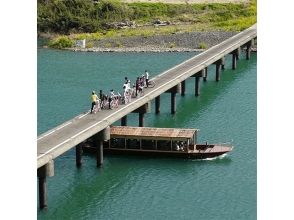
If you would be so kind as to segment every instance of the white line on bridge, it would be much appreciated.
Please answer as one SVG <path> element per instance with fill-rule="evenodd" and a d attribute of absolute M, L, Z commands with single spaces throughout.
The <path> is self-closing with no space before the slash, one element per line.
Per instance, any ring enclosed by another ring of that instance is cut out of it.
<path fill-rule="evenodd" d="M 59 130 L 64 127 L 72 123 L 72 121 L 68 122 L 65 124 L 59 127 L 44 135 L 38 138 L 37 140 L 39 140 L 53 133 L 58 130 Z"/>
<path fill-rule="evenodd" d="M 84 117 L 89 114 L 89 112 L 85 114 L 83 114 L 83 115 L 78 117 L 78 119 L 80 119 Z"/>

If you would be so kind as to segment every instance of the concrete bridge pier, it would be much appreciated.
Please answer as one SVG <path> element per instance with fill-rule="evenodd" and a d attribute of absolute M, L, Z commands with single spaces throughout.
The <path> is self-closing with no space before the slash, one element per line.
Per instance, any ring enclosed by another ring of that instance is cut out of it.
<path fill-rule="evenodd" d="M 96 146 L 96 165 L 97 167 L 101 167 L 103 164 L 103 141 L 106 141 L 110 139 L 110 128 L 109 126 L 99 132 L 95 135 L 93 137 L 94 146 Z"/>
<path fill-rule="evenodd" d="M 155 112 L 156 114 L 160 113 L 160 95 L 156 97 L 155 100 Z"/>
<path fill-rule="evenodd" d="M 121 126 L 127 126 L 127 115 L 126 115 L 122 117 L 121 120 Z"/>
<path fill-rule="evenodd" d="M 241 47 L 238 47 L 236 50 L 236 59 L 239 60 L 240 58 L 241 51 Z"/>
<path fill-rule="evenodd" d="M 144 127 L 144 114 L 146 113 L 150 113 L 151 109 L 151 102 L 147 102 L 149 103 L 146 103 L 132 112 L 133 113 L 139 113 L 139 127 Z"/>
<path fill-rule="evenodd" d="M 219 60 L 214 63 L 216 66 L 216 81 L 220 81 L 221 67 L 223 63 L 223 58 Z"/>
<path fill-rule="evenodd" d="M 177 93 L 173 92 L 171 94 L 171 114 L 175 114 L 176 112 L 176 94 Z"/>
<path fill-rule="evenodd" d="M 202 69 L 202 70 L 191 76 L 191 77 L 195 77 L 195 96 L 199 96 L 200 94 L 200 78 L 205 76 L 205 69 Z"/>
<path fill-rule="evenodd" d="M 232 69 L 235 70 L 237 66 L 237 62 L 240 52 L 240 48 L 239 48 L 235 50 L 230 53 L 231 55 L 232 53 Z"/>
<path fill-rule="evenodd" d="M 203 81 L 207 82 L 205 81 L 207 81 L 208 71 L 208 67 L 206 67 L 205 70 L 205 75 L 203 77 Z"/>
<path fill-rule="evenodd" d="M 249 60 L 250 58 L 252 45 L 254 45 L 254 39 L 250 40 L 246 45 L 246 60 Z"/>
<path fill-rule="evenodd" d="M 185 80 L 181 82 L 181 96 L 184 96 L 185 94 L 185 83 L 186 85 Z"/>
<path fill-rule="evenodd" d="M 37 170 L 37 174 L 39 182 L 39 203 L 40 209 L 47 209 L 48 205 L 47 202 L 47 192 L 46 181 L 46 177 L 49 176 L 49 177 L 54 176 L 54 162 L 52 159 L 50 162 L 44 165 Z"/>
<path fill-rule="evenodd" d="M 222 62 L 221 69 L 224 70 L 225 68 L 225 57 L 222 58 Z"/>
<path fill-rule="evenodd" d="M 179 93 L 180 93 L 181 89 L 181 84 L 179 84 L 170 89 L 166 91 L 166 93 L 170 93 L 171 95 L 171 114 L 175 114 L 176 112 L 176 94 Z"/>
<path fill-rule="evenodd" d="M 232 69 L 235 70 L 237 66 L 237 55 L 236 54 L 232 54 Z"/>
<path fill-rule="evenodd" d="M 76 165 L 78 168 L 81 167 L 82 163 L 82 156 L 83 152 L 82 148 L 82 144 L 81 143 L 77 145 L 76 148 Z"/>
<path fill-rule="evenodd" d="M 141 113 L 140 111 L 139 116 L 139 127 L 144 127 L 144 113 Z"/>

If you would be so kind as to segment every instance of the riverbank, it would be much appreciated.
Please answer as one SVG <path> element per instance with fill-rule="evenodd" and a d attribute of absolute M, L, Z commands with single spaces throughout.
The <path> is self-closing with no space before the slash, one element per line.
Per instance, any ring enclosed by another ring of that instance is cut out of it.
<path fill-rule="evenodd" d="M 218 44 L 223 41 L 231 37 L 238 32 L 192 32 L 190 33 L 178 33 L 166 35 L 158 35 L 145 37 L 141 36 L 124 37 L 116 38 L 111 38 L 99 40 L 92 40 L 86 41 L 86 48 L 74 47 L 69 49 L 76 51 L 103 52 L 169 52 L 182 52 L 201 51 L 211 47 Z"/>
<path fill-rule="evenodd" d="M 177 33 L 169 35 L 161 35 L 145 37 L 140 36 L 130 37 L 111 38 L 107 39 L 97 40 L 90 40 L 86 41 L 86 48 L 82 48 L 77 46 L 69 48 L 67 49 L 72 51 L 95 52 L 187 52 L 202 51 L 220 43 L 225 40 L 233 36 L 239 32 L 225 32 L 215 31 L 213 32 L 201 32 L 181 33 Z"/>

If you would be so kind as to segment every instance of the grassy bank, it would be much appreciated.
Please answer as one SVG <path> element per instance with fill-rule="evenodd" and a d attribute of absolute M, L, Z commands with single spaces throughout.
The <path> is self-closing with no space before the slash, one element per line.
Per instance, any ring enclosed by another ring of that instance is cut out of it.
<path fill-rule="evenodd" d="M 97 40 L 110 37 L 133 36 L 149 36 L 161 34 L 168 34 L 182 32 L 219 30 L 222 31 L 240 31 L 256 23 L 256 0 L 252 0 L 247 4 L 220 4 L 216 3 L 212 4 L 174 4 L 152 3 L 125 3 L 115 0 L 103 0 L 96 4 L 91 0 L 38 0 L 38 33 L 45 32 L 53 33 L 64 36 L 56 38 L 49 44 L 54 47 L 62 47 L 62 45 L 70 45 L 70 41 L 77 39 L 86 39 Z M 127 21 L 135 22 L 136 28 L 119 29 L 111 28 L 109 24 L 116 22 Z M 157 19 L 165 21 L 169 21 L 172 25 L 157 27 L 151 24 Z"/>

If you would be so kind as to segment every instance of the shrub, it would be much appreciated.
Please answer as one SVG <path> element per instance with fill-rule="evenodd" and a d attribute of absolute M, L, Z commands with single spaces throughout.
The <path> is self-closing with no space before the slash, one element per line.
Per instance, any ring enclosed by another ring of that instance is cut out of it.
<path fill-rule="evenodd" d="M 49 42 L 49 45 L 50 47 L 59 49 L 68 48 L 73 46 L 73 41 L 66 36 L 63 36 L 59 37 Z"/>
<path fill-rule="evenodd" d="M 168 47 L 171 48 L 175 48 L 176 47 L 176 43 L 174 42 L 171 43 L 170 42 Z"/>
<path fill-rule="evenodd" d="M 207 44 L 204 42 L 200 42 L 198 48 L 199 49 L 207 49 Z"/>
<path fill-rule="evenodd" d="M 86 44 L 86 48 L 93 48 L 94 47 L 94 43 L 91 41 L 92 42 L 87 42 Z"/>

